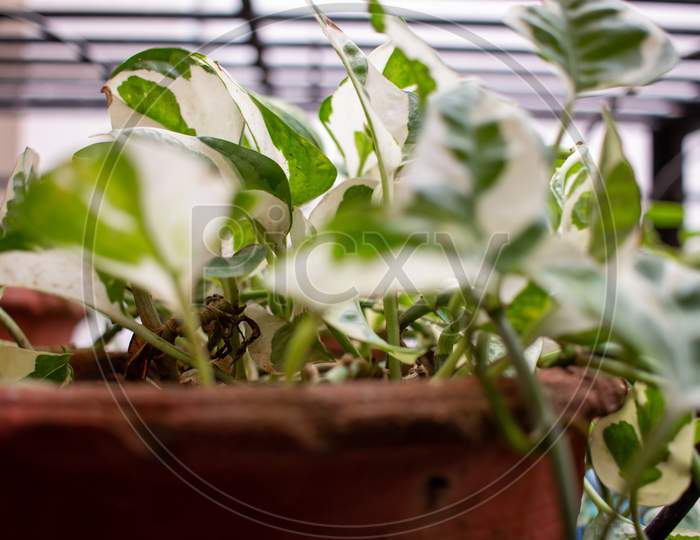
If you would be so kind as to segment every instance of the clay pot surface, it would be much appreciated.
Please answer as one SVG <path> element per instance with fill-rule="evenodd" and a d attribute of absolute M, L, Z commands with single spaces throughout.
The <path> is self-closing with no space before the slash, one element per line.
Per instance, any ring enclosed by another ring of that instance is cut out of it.
<path fill-rule="evenodd" d="M 3 534 L 8 538 L 116 538 L 239 539 L 348 538 L 560 540 L 563 536 L 557 495 L 548 458 L 536 452 L 526 457 L 513 453 L 502 442 L 478 382 L 462 379 L 439 384 L 367 382 L 302 387 L 240 386 L 197 389 L 176 387 L 159 390 L 147 385 L 76 384 L 62 389 L 26 385 L 0 388 L 0 461 L 4 466 L 0 505 L 3 510 Z M 586 427 L 590 419 L 618 409 L 626 391 L 620 380 L 585 375 L 580 369 L 549 369 L 539 375 L 568 429 L 580 474 L 583 470 Z M 516 381 L 504 380 L 499 385 L 518 417 L 525 417 Z"/>
<path fill-rule="evenodd" d="M 36 346 L 53 346 L 70 344 L 72 335 L 78 323 L 85 315 L 84 309 L 79 305 L 58 297 L 27 289 L 13 288 L 8 287 L 4 292 L 0 301 L 0 305 L 10 314 L 26 335 L 30 342 Z M 12 338 L 0 324 L 0 339 L 11 340 Z"/>

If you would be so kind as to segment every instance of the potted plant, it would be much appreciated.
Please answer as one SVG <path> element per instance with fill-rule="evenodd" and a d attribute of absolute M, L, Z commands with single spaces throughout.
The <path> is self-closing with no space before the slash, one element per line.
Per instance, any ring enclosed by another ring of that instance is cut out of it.
<path fill-rule="evenodd" d="M 645 230 L 640 193 L 611 113 L 602 110 L 605 134 L 598 156 L 582 142 L 569 150 L 560 148 L 578 98 L 592 91 L 648 84 L 673 67 L 677 57 L 665 33 L 626 4 L 615 0 L 550 2 L 514 9 L 507 20 L 561 73 L 569 94 L 552 146 L 543 145 L 527 113 L 474 80 L 459 77 L 400 19 L 373 0 L 367 5 L 372 26 L 387 42 L 366 55 L 313 2 L 312 11 L 348 74 L 321 106 L 318 117 L 341 164 L 334 165 L 315 130 L 297 109 L 245 89 L 205 55 L 177 49 L 148 49 L 118 65 L 103 88 L 114 130 L 53 170 L 19 167 L 2 216 L 0 283 L 61 295 L 107 316 L 115 325 L 89 350 L 46 350 L 35 346 L 9 316 L 2 319 L 15 341 L 0 348 L 0 452 L 9 467 L 2 502 L 14 512 L 3 524 L 8 533 L 40 535 L 69 520 L 73 535 L 205 537 L 282 538 L 575 538 L 582 488 L 598 513 L 585 530 L 588 538 L 644 536 L 640 506 L 664 506 L 681 498 L 695 473 L 693 409 L 697 403 L 696 330 L 700 277 L 683 255 L 661 248 Z M 116 327 L 134 332 L 129 349 L 121 353 L 104 352 Z M 62 386 L 14 384 L 38 379 Z M 584 466 L 593 467 L 598 478 L 583 478 Z M 109 384 L 83 382 L 99 373 Z M 20 163 L 37 161 L 29 148 Z"/>

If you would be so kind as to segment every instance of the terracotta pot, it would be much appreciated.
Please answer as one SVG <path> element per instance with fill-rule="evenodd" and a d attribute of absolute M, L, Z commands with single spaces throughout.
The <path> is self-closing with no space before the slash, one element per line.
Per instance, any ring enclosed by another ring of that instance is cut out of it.
<path fill-rule="evenodd" d="M 399 385 L 377 382 L 295 388 L 235 386 L 208 390 L 171 388 L 162 391 L 146 385 L 119 386 L 77 384 L 63 389 L 21 386 L 0 388 L 0 461 L 3 465 L 1 498 L 3 536 L 10 538 L 69 537 L 75 539 L 173 538 L 190 539 L 396 538 L 401 539 L 518 539 L 559 540 L 563 537 L 556 492 L 548 458 L 537 453 L 524 458 L 504 447 L 492 421 L 489 408 L 475 380 L 462 380 L 436 385 L 420 382 Z M 585 376 L 580 370 L 543 371 L 541 377 L 557 409 L 570 424 L 568 433 L 579 468 L 583 468 L 586 426 L 591 417 L 612 412 L 620 405 L 625 390 L 621 381 Z M 518 416 L 524 411 L 515 381 L 503 381 L 500 386 Z"/>
<path fill-rule="evenodd" d="M 2 296 L 0 304 L 13 318 L 24 332 L 31 343 L 36 346 L 70 345 L 74 329 L 85 314 L 84 309 L 78 305 L 57 297 L 26 289 L 12 288 L 7 288 Z M 11 338 L 4 328 L 0 324 L 0 339 L 10 340 Z"/>

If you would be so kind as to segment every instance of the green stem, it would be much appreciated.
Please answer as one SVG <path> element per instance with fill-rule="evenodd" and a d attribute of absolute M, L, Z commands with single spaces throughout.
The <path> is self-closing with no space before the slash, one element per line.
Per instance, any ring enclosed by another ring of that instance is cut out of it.
<path fill-rule="evenodd" d="M 134 300 L 137 310 L 142 322 L 149 330 L 154 331 L 158 329 L 162 326 L 162 322 L 154 304 L 152 296 L 147 291 L 135 286 L 132 289 Z"/>
<path fill-rule="evenodd" d="M 361 358 L 362 356 L 358 350 L 350 340 L 341 332 L 337 330 L 333 327 L 327 324 L 326 326 L 329 332 L 333 337 L 347 353 L 351 354 L 354 358 Z"/>
<path fill-rule="evenodd" d="M 642 382 L 650 385 L 663 387 L 668 384 L 668 380 L 661 376 L 651 373 L 639 370 L 621 361 L 606 358 L 604 359 L 594 356 L 588 357 L 577 357 L 575 361 L 576 365 L 599 370 L 612 375 L 622 377 L 629 380 Z"/>
<path fill-rule="evenodd" d="M 458 341 L 445 361 L 441 366 L 437 372 L 433 375 L 433 379 L 438 380 L 442 380 L 450 378 L 453 374 L 459 360 L 465 353 L 469 344 L 469 336 L 466 332 Z"/>
<path fill-rule="evenodd" d="M 133 332 L 134 334 L 162 352 L 187 365 L 193 365 L 192 359 L 184 352 L 148 329 L 143 325 L 138 323 L 129 317 L 121 314 L 109 312 L 102 312 L 107 316 L 116 324 Z"/>
<path fill-rule="evenodd" d="M 400 346 L 400 333 L 398 309 L 398 301 L 396 293 L 389 293 L 384 298 L 384 311 L 388 344 Z M 387 353 L 387 363 L 389 371 L 389 377 L 393 380 L 401 380 L 401 368 L 400 361 Z"/>
<path fill-rule="evenodd" d="M 121 325 L 117 324 L 111 324 L 92 344 L 92 348 L 101 348 L 105 346 L 111 342 L 111 341 L 122 329 Z"/>
<path fill-rule="evenodd" d="M 295 375 L 303 366 L 308 359 L 308 355 L 317 337 L 317 319 L 312 313 L 307 313 L 296 326 L 295 330 L 286 347 L 285 352 L 284 364 L 286 380 L 289 383 L 293 383 Z"/>
<path fill-rule="evenodd" d="M 181 307 L 183 319 L 183 324 L 191 355 L 195 362 L 201 386 L 211 386 L 214 382 L 213 368 L 212 368 L 209 357 L 197 332 L 199 324 L 182 289 L 178 286 L 177 290 L 178 300 Z"/>
<path fill-rule="evenodd" d="M 268 291 L 263 289 L 259 289 L 255 290 L 243 291 L 239 293 L 239 299 L 241 303 L 244 303 L 249 300 L 265 299 L 268 295 Z"/>
<path fill-rule="evenodd" d="M 596 507 L 601 512 L 613 516 L 621 520 L 631 524 L 627 518 L 616 512 L 603 498 L 591 484 L 588 479 L 584 477 L 583 487 L 586 494 L 589 499 Z"/>
<path fill-rule="evenodd" d="M 33 348 L 29 340 L 19 326 L 10 315 L 2 308 L 0 308 L 0 324 L 5 327 L 5 328 L 19 347 L 26 349 L 33 350 Z"/>
<path fill-rule="evenodd" d="M 639 514 L 638 497 L 638 492 L 636 489 L 631 493 L 629 502 L 632 520 L 637 538 L 637 540 L 648 540 L 648 538 L 641 523 Z"/>
<path fill-rule="evenodd" d="M 693 480 L 697 488 L 700 490 L 700 457 L 697 450 L 694 450 L 691 463 L 691 472 Z"/>
<path fill-rule="evenodd" d="M 566 538 L 572 540 L 576 539 L 576 525 L 578 512 L 579 500 L 575 487 L 577 483 L 573 458 L 565 435 L 557 425 L 551 407 L 542 390 L 523 353 L 523 349 L 518 336 L 506 316 L 505 311 L 500 307 L 493 309 L 486 309 L 504 344 L 526 394 L 526 400 L 529 406 L 532 420 L 544 435 L 543 443 L 550 453 L 556 482 L 560 493 L 559 499 L 566 529 Z"/>
<path fill-rule="evenodd" d="M 560 120 L 560 127 L 556 137 L 553 145 L 553 149 L 555 157 L 558 154 L 560 145 L 567 130 L 572 121 L 573 110 L 574 106 L 574 100 L 570 99 L 565 105 Z"/>
<path fill-rule="evenodd" d="M 516 452 L 525 453 L 529 451 L 532 447 L 531 442 L 526 434 L 522 430 L 514 418 L 505 400 L 488 374 L 487 368 L 488 350 L 488 340 L 483 332 L 479 337 L 477 345 L 475 374 L 480 382 L 505 438 L 508 443 Z"/>

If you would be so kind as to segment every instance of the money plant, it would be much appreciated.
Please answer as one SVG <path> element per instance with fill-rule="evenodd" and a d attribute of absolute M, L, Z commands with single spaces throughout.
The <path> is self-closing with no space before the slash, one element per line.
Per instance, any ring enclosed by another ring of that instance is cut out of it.
<path fill-rule="evenodd" d="M 147 49 L 115 68 L 103 89 L 113 129 L 52 170 L 42 171 L 38 156 L 29 148 L 20 156 L 1 208 L 0 285 L 40 290 L 82 303 L 112 323 L 93 345 L 98 353 L 120 328 L 133 332 L 126 364 L 116 376 L 125 380 L 202 385 L 238 383 L 335 384 L 358 379 L 383 379 L 398 384 L 409 379 L 441 380 L 475 376 L 491 401 L 506 441 L 519 451 L 550 447 L 569 537 L 573 539 L 580 507 L 575 470 L 559 425 L 536 377 L 537 370 L 576 364 L 625 379 L 630 389 L 622 410 L 591 425 L 583 513 L 587 538 L 645 538 L 643 521 L 650 509 L 676 502 L 692 482 L 700 481 L 693 410 L 700 404 L 700 282 L 697 259 L 662 245 L 653 232 L 653 221 L 678 210 L 644 202 L 612 113 L 601 109 L 602 142 L 594 149 L 579 137 L 572 121 L 579 98 L 614 88 L 633 88 L 652 83 L 675 65 L 678 56 L 662 29 L 620 0 L 551 0 L 512 9 L 506 20 L 561 77 L 567 91 L 557 137 L 544 142 L 527 112 L 478 81 L 455 72 L 401 19 L 373 0 L 368 3 L 369 22 L 385 41 L 373 51 L 363 51 L 312 2 L 309 7 L 346 72 L 343 81 L 320 105 L 317 120 L 310 121 L 300 109 L 243 87 L 216 62 L 201 53 L 171 48 Z M 73 380 L 72 349 L 51 352 L 34 347 L 4 311 L 1 320 L 16 340 L 0 344 L 0 382 L 40 379 L 66 385 Z M 494 382 L 500 377 L 516 377 L 526 392 L 532 427 L 526 432 L 511 417 Z M 563 147 L 567 131 L 576 144 Z"/>

